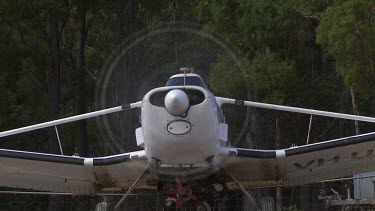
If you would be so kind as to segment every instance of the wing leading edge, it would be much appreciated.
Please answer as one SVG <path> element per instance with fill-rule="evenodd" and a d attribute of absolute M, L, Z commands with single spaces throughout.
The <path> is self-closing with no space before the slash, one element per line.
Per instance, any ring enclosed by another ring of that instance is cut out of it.
<path fill-rule="evenodd" d="M 0 186 L 14 188 L 31 189 L 41 191 L 46 191 L 87 195 L 95 194 L 98 189 L 108 187 L 129 187 L 135 179 L 143 172 L 147 169 L 148 164 L 144 157 L 144 151 L 140 151 L 128 153 L 105 157 L 91 158 L 87 158 L 39 153 L 20 151 L 0 149 Z"/>
<path fill-rule="evenodd" d="M 250 186 L 281 184 L 288 186 L 300 185 L 314 183 L 324 180 L 348 176 L 359 173 L 375 170 L 375 132 L 366 134 L 349 137 L 307 145 L 280 150 L 255 150 L 235 148 L 225 148 L 223 151 L 224 156 L 223 165 L 237 180 L 244 182 L 251 182 Z"/>
<path fill-rule="evenodd" d="M 353 175 L 358 173 L 375 170 L 375 133 L 360 135 L 281 150 L 257 150 L 234 148 L 223 148 L 223 165 L 239 182 L 253 182 L 251 186 L 268 185 L 281 183 L 286 186 L 300 185 L 318 182 L 322 180 Z M 143 173 L 148 167 L 147 161 L 144 156 L 144 151 L 140 151 L 105 157 L 93 158 L 86 158 L 10 150 L 0 149 L 0 186 L 18 188 L 79 194 L 94 194 L 97 189 L 109 187 L 129 187 L 139 175 Z"/>

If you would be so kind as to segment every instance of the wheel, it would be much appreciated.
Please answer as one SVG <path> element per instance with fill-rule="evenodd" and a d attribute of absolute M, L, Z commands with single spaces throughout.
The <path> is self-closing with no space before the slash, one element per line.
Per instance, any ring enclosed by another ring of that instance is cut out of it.
<path fill-rule="evenodd" d="M 108 211 L 109 210 L 108 205 L 106 202 L 101 202 L 97 204 L 95 208 L 95 211 Z"/>
<path fill-rule="evenodd" d="M 197 211 L 211 211 L 211 209 L 210 205 L 206 202 L 198 202 L 196 208 Z"/>

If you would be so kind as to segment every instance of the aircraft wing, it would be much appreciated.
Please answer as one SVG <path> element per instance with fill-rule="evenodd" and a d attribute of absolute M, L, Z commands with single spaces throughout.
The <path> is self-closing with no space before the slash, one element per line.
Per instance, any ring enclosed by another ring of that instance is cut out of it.
<path fill-rule="evenodd" d="M 114 187 L 129 187 L 148 167 L 147 161 L 144 156 L 144 151 L 140 151 L 128 153 L 105 157 L 91 158 L 87 158 L 39 153 L 20 151 L 0 149 L 0 186 L 14 188 L 29 189 L 44 191 L 79 194 L 86 195 L 94 194 L 99 188 Z"/>
<path fill-rule="evenodd" d="M 235 148 L 227 148 L 223 149 L 224 156 L 222 167 L 226 169 L 231 175 L 239 181 L 244 183 L 248 182 L 250 186 L 265 186 L 275 184 L 281 184 L 285 186 L 290 186 L 314 183 L 324 180 L 332 179 L 375 170 L 375 133 L 365 134 L 312 144 L 280 150 L 255 150 Z"/>

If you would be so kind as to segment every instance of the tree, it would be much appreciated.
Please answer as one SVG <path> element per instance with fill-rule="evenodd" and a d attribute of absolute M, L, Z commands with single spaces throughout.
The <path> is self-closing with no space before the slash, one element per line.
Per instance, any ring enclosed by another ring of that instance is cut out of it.
<path fill-rule="evenodd" d="M 48 91 L 49 97 L 50 111 L 51 119 L 59 119 L 60 97 L 60 82 L 61 60 L 61 51 L 60 47 L 61 35 L 63 28 L 61 19 L 61 15 L 59 14 L 59 10 L 55 5 L 51 5 L 49 12 L 49 21 L 50 27 L 49 40 L 49 44 L 51 51 L 51 66 L 50 70 L 46 73 L 47 77 Z M 60 151 L 56 132 L 54 127 L 49 128 L 49 137 L 48 142 L 49 148 L 49 152 L 55 154 L 60 154 Z M 49 205 L 48 210 L 55 211 L 62 210 L 62 200 L 61 196 L 51 196 Z"/>
<path fill-rule="evenodd" d="M 347 86 L 350 87 L 354 114 L 359 115 L 357 91 L 366 95 L 374 96 L 375 92 L 375 33 L 375 10 L 374 12 L 375 3 L 370 0 L 356 0 L 352 1 L 338 1 L 333 5 L 327 8 L 321 15 L 321 22 L 317 29 L 317 42 L 326 48 L 328 52 L 334 57 L 337 71 L 344 79 Z M 359 125 L 357 121 L 355 123 L 356 133 L 359 134 Z"/>

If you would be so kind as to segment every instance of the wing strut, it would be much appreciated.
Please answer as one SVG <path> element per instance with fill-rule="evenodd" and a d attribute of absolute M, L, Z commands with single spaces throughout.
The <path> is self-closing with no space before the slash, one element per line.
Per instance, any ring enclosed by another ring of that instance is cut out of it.
<path fill-rule="evenodd" d="M 133 190 L 133 188 L 138 182 L 145 174 L 147 171 L 148 173 L 148 169 L 144 171 L 135 181 L 130 187 L 127 191 L 118 202 L 115 206 L 114 209 L 114 210 L 118 210 L 122 204 L 131 193 Z"/>
<path fill-rule="evenodd" d="M 224 168 L 223 168 L 227 174 L 233 181 L 250 200 L 256 208 L 258 210 L 260 210 L 259 204 L 257 203 L 255 198 L 249 194 L 246 190 L 232 175 Z"/>
<path fill-rule="evenodd" d="M 252 107 L 263 108 L 267 109 L 284 111 L 291 112 L 307 114 L 313 115 L 330 117 L 335 118 L 347 119 L 352 120 L 375 123 L 375 119 L 374 117 L 370 117 L 355 115 L 331 112 L 317 110 L 309 109 L 294 107 L 286 106 L 271 104 L 263 103 L 248 101 L 233 99 L 228 98 L 216 97 L 216 100 L 219 106 L 223 105 L 224 104 L 229 104 L 245 106 Z"/>
<path fill-rule="evenodd" d="M 108 114 L 122 111 L 134 108 L 140 107 L 142 103 L 141 101 L 138 102 L 124 105 L 106 109 L 101 110 L 87 113 L 70 117 L 60 119 L 42 123 L 37 124 L 20 128 L 2 132 L 0 132 L 0 138 L 3 137 L 17 134 L 21 133 L 35 130 L 49 127 L 67 123 L 99 116 Z"/>
<path fill-rule="evenodd" d="M 63 154 L 63 152 L 61 143 L 58 131 L 56 124 L 55 126 L 54 126 L 57 138 L 60 150 L 61 154 L 62 156 Z"/>

